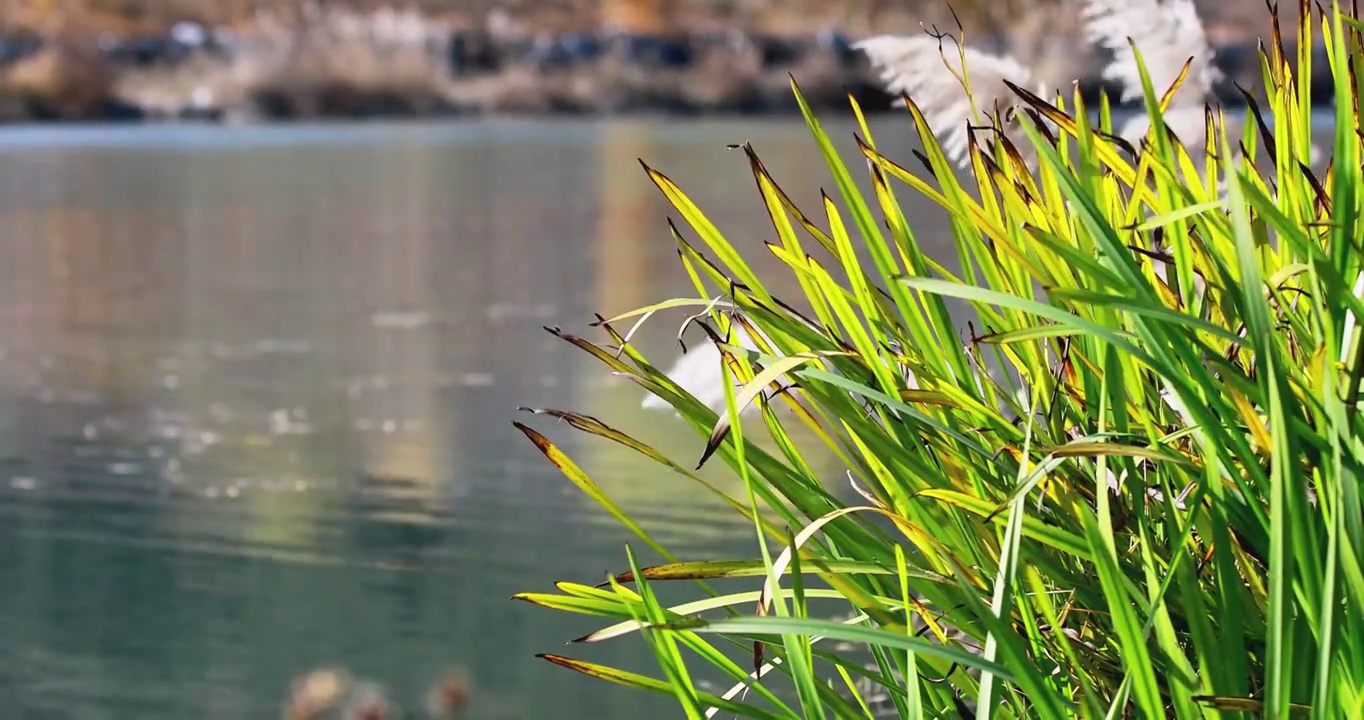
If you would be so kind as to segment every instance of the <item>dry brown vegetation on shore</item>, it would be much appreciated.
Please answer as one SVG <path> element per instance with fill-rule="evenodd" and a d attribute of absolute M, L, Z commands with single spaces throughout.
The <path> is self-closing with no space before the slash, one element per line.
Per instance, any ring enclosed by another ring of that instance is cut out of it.
<path fill-rule="evenodd" d="M 959 19 L 973 43 L 1007 49 L 1043 77 L 1058 81 L 1097 70 L 1103 60 L 1083 42 L 1072 0 L 979 0 L 895 2 L 884 0 L 555 0 L 418 0 L 399 9 L 373 0 L 253 2 L 242 0 L 7 0 L 0 17 L 0 120 L 213 117 L 252 119 L 472 113 L 770 112 L 791 110 L 787 73 L 794 75 L 816 106 L 842 109 L 845 87 L 872 109 L 890 105 L 863 63 L 847 46 L 848 39 L 876 32 L 916 32 L 922 24 L 950 28 Z M 1205 18 L 1213 37 L 1245 39 L 1263 31 L 1265 10 L 1257 0 L 1238 0 L 1207 7 Z M 212 42 L 189 49 L 169 44 L 179 22 L 201 29 Z M 621 49 L 634 38 L 656 39 L 658 47 Z"/>
<path fill-rule="evenodd" d="M 608 23 L 644 32 L 683 28 L 706 29 L 735 26 L 775 34 L 808 34 L 836 26 L 856 35 L 876 31 L 904 32 L 918 27 L 919 22 L 944 24 L 952 19 L 948 4 L 939 0 L 415 0 L 399 3 L 376 0 L 333 0 L 324 3 L 327 8 L 369 12 L 386 7 L 415 11 L 438 21 L 464 27 L 478 26 L 489 13 L 498 10 L 534 32 L 585 31 Z M 301 0 L 7 0 L 0 4 L 0 26 L 49 30 L 77 28 L 118 33 L 160 32 L 180 21 L 189 20 L 215 26 L 241 26 L 249 23 L 262 11 L 283 17 L 303 15 Z M 987 33 L 1004 31 L 1042 6 L 1057 4 L 1054 0 L 958 0 L 950 4 L 967 29 Z M 1261 0 L 1199 1 L 1199 7 L 1217 41 L 1252 35 L 1268 27 L 1268 10 Z"/>

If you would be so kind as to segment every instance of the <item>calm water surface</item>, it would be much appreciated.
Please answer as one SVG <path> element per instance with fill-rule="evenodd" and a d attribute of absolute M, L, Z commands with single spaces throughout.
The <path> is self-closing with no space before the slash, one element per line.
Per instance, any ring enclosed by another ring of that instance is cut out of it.
<path fill-rule="evenodd" d="M 625 428 L 681 459 L 698 457 L 703 441 L 674 418 L 639 410 L 640 392 L 540 328 L 547 324 L 596 338 L 588 321 L 689 291 L 664 223 L 665 207 L 635 161 L 641 157 L 682 183 L 767 276 L 786 277 L 760 247 L 772 237 L 743 155 L 724 146 L 752 139 L 776 176 L 813 212 L 821 185 L 832 187 L 803 126 L 787 122 L 522 122 L 344 127 L 12 130 L 0 135 L 0 575 L 0 704 L 12 718 L 276 718 L 292 677 L 319 664 L 341 664 L 385 684 L 411 711 L 429 679 L 448 666 L 468 667 L 479 687 L 479 717 L 631 719 L 671 708 L 670 702 L 586 679 L 533 658 L 536 652 L 561 652 L 658 674 L 636 638 L 583 649 L 561 645 L 600 624 L 508 601 L 517 590 L 551 590 L 554 580 L 596 581 L 625 565 L 627 535 L 545 461 L 510 424 L 522 405 L 578 409 Z M 717 508 L 704 492 L 627 452 L 541 418 L 519 415 L 561 445 L 642 523 L 681 556 L 752 556 L 751 526 Z M 673 313 L 640 331 L 640 346 L 666 360 L 682 315 Z M 910 128 L 898 116 L 881 122 L 882 150 L 907 162 Z M 736 484 L 717 464 L 712 479 Z"/>

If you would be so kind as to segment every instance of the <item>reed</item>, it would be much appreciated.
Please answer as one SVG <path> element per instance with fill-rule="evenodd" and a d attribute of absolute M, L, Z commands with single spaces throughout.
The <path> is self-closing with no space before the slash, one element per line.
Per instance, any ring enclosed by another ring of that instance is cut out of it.
<path fill-rule="evenodd" d="M 1031 169 L 1007 137 L 970 155 L 971 172 L 957 176 L 910 98 L 908 115 L 926 150 L 915 158 L 885 158 L 862 121 L 858 141 L 874 190 L 864 197 L 803 98 L 802 109 L 835 188 L 819 208 L 798 209 L 748 146 L 759 211 L 771 215 L 775 241 L 766 246 L 799 280 L 803 301 L 774 297 L 731 242 L 664 173 L 645 167 L 676 213 L 670 233 L 697 293 L 600 321 L 603 343 L 557 333 L 670 405 L 707 441 L 704 462 L 725 462 L 744 482 L 738 495 L 717 494 L 755 526 L 750 558 L 677 558 L 652 539 L 553 442 L 522 422 L 515 425 L 572 481 L 668 562 L 641 568 L 628 548 L 619 573 L 600 586 L 571 581 L 516 597 L 547 608 L 599 617 L 606 624 L 577 643 L 645 641 L 658 659 L 660 673 L 646 674 L 556 654 L 544 659 L 597 678 L 674 696 L 687 717 L 844 718 L 873 716 L 872 695 L 892 717 L 1355 717 L 1364 703 L 1364 428 L 1359 393 L 1364 372 L 1360 117 L 1364 28 L 1337 4 L 1317 18 L 1303 2 L 1293 58 L 1276 30 L 1262 57 L 1268 106 L 1250 105 L 1243 138 L 1224 135 L 1222 113 L 1212 108 L 1196 157 L 1165 130 L 1159 111 L 1180 87 L 1153 88 L 1141 66 L 1153 127 L 1137 149 L 1115 139 L 1106 103 L 1095 113 L 1078 98 L 1022 97 L 1026 110 L 1002 121 L 1019 123 L 1038 161 Z M 715 345 L 725 401 L 719 415 L 678 386 L 626 341 L 627 323 L 682 308 L 699 314 Z M 1337 101 L 1330 165 L 1321 175 L 1308 168 L 1313 34 L 1329 48 Z M 929 257 L 896 197 L 907 192 L 929 197 L 949 215 L 957 258 Z M 700 477 L 620 429 L 572 412 L 539 410 L 696 482 Z M 846 501 L 847 478 L 817 476 L 806 458 L 827 448 L 847 466 L 861 497 Z M 695 582 L 695 597 L 681 604 L 662 604 L 658 585 Z M 949 300 L 971 307 L 970 342 L 959 341 L 965 317 L 949 311 Z M 708 693 L 698 679 L 721 676 L 733 684 L 728 692 Z M 758 348 L 726 340 L 737 323 Z M 762 421 L 738 421 L 748 404 L 757 403 Z M 716 590 L 720 579 L 748 584 L 739 592 Z"/>

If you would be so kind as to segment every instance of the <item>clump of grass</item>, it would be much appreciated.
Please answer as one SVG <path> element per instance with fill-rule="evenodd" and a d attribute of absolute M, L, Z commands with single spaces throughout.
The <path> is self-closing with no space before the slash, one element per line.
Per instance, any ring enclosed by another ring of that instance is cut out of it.
<path fill-rule="evenodd" d="M 555 592 L 517 596 L 548 608 L 606 618 L 614 623 L 578 640 L 584 644 L 642 637 L 660 660 L 661 678 L 553 654 L 546 660 L 605 680 L 675 696 L 688 717 L 817 718 L 871 717 L 868 697 L 883 694 L 894 717 L 1069 717 L 1354 716 L 1364 699 L 1364 547 L 1361 295 L 1360 89 L 1364 59 L 1361 25 L 1338 8 L 1316 19 L 1302 3 L 1297 57 L 1286 57 L 1277 31 L 1262 58 L 1270 113 L 1251 105 L 1245 138 L 1225 136 L 1220 111 L 1208 113 L 1206 153 L 1193 158 L 1157 119 L 1167 89 L 1145 86 L 1154 126 L 1140 149 L 1116 143 L 1106 105 L 1095 123 L 1077 95 L 1067 108 L 1030 96 L 1016 117 L 1039 158 L 1034 172 L 1005 135 L 988 151 L 972 150 L 970 179 L 959 181 L 911 99 L 909 112 L 925 148 L 915 168 L 880 154 L 864 121 L 858 139 L 874 189 L 865 198 L 802 98 L 802 109 L 837 190 L 818 209 L 798 210 L 748 146 L 752 173 L 778 241 L 766 245 L 798 278 L 809 314 L 772 295 L 735 247 L 665 174 L 646 168 L 683 223 L 669 229 L 698 293 L 599 322 L 608 344 L 560 335 L 676 408 L 707 442 L 704 457 L 727 463 L 744 481 L 746 494 L 723 499 L 754 524 L 758 545 L 751 559 L 680 559 L 653 540 L 550 440 L 517 423 L 555 465 L 669 562 L 642 569 L 627 548 L 628 570 L 597 586 L 562 581 Z M 654 367 L 614 326 L 683 306 L 701 314 L 721 353 L 726 412 L 719 417 Z M 1337 101 L 1331 165 L 1319 176 L 1308 167 L 1313 32 L 1329 46 Z M 924 252 L 897 198 L 907 187 L 947 210 L 960 271 Z M 684 465 L 592 417 L 542 410 L 695 480 Z M 847 480 L 816 476 L 806 458 L 818 449 L 792 440 L 796 424 L 845 463 L 863 498 L 849 505 L 837 492 Z M 695 580 L 702 594 L 682 605 L 662 605 L 656 584 Z M 975 315 L 967 344 L 947 300 L 965 301 Z M 737 412 L 757 402 L 771 453 Z M 721 594 L 710 585 L 721 578 L 748 578 L 749 590 Z M 697 678 L 719 675 L 734 685 L 720 696 L 703 690 Z M 758 339 L 756 351 L 726 340 L 737 323 Z"/>

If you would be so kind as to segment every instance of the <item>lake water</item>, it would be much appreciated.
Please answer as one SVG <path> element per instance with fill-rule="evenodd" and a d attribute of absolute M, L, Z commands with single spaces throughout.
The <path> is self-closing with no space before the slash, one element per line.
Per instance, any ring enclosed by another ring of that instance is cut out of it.
<path fill-rule="evenodd" d="M 555 439 L 643 524 L 680 556 L 754 556 L 752 528 L 693 486 L 628 451 L 515 409 L 523 405 L 580 410 L 633 433 L 685 461 L 699 456 L 703 441 L 674 417 L 641 411 L 639 390 L 540 328 L 548 325 L 596 338 L 589 321 L 690 291 L 664 223 L 666 207 L 635 161 L 641 157 L 678 180 L 785 293 L 798 288 L 760 248 L 772 235 L 743 155 L 724 146 L 750 139 L 798 201 L 815 213 L 819 186 L 833 187 L 803 124 L 756 121 L 495 122 L 258 128 L 16 129 L 0 134 L 0 580 L 0 704 L 12 718 L 277 718 L 293 677 L 318 665 L 340 665 L 386 685 L 412 718 L 428 681 L 446 667 L 464 667 L 475 678 L 477 717 L 632 719 L 672 709 L 672 701 L 593 681 L 533 658 L 551 651 L 659 674 L 637 637 L 585 648 L 562 645 L 602 624 L 508 600 L 515 591 L 551 591 L 554 580 L 594 582 L 626 566 L 623 545 L 632 538 L 570 484 L 510 425 L 518 417 Z M 682 315 L 674 311 L 642 330 L 638 345 L 667 362 Z M 909 162 L 908 119 L 895 116 L 877 122 L 883 151 Z M 850 159 L 852 127 L 834 124 Z M 716 466 L 716 482 L 737 483 Z"/>
<path fill-rule="evenodd" d="M 9 719 L 277 718 L 293 677 L 319 665 L 341 665 L 387 686 L 413 718 L 428 682 L 447 667 L 464 667 L 476 681 L 475 717 L 622 720 L 675 712 L 673 701 L 587 679 L 534 658 L 536 652 L 562 653 L 658 675 L 657 667 L 637 637 L 585 648 L 562 645 L 604 624 L 508 600 L 517 591 L 552 591 L 555 580 L 594 582 L 627 567 L 623 548 L 632 538 L 553 469 L 510 423 L 519 417 L 555 440 L 644 526 L 680 557 L 756 557 L 751 527 L 702 490 L 619 447 L 515 410 L 524 405 L 579 410 L 630 432 L 684 462 L 699 457 L 703 440 L 672 416 L 640 410 L 640 390 L 540 328 L 547 325 L 599 339 L 589 321 L 691 292 L 664 223 L 668 208 L 636 163 L 640 157 L 677 180 L 784 296 L 799 294 L 795 281 L 761 246 L 774 238 L 743 154 L 725 146 L 752 140 L 771 171 L 813 218 L 819 216 L 819 187 L 834 187 L 805 127 L 797 121 L 516 121 L 255 128 L 37 128 L 0 131 L 0 583 L 0 705 Z M 939 212 L 901 191 L 920 241 L 944 255 L 950 248 Z M 641 330 L 636 345 L 667 364 L 683 312 L 674 310 Z M 893 114 L 873 128 L 885 154 L 912 164 L 909 119 Z M 850 124 L 829 123 L 858 176 Z M 739 492 L 741 485 L 716 462 L 708 477 Z M 830 462 L 822 471 L 842 486 L 842 469 Z"/>

